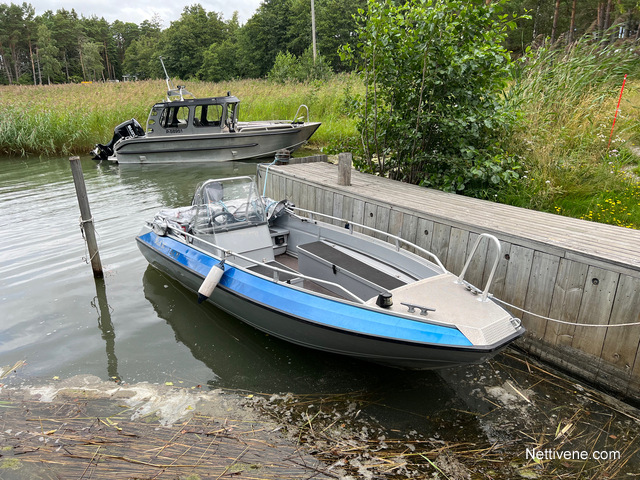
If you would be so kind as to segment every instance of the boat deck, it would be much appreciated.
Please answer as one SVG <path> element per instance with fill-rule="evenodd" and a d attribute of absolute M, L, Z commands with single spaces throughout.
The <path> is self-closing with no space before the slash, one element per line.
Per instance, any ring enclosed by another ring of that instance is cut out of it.
<path fill-rule="evenodd" d="M 303 288 L 313 292 L 342 299 L 347 299 L 347 298 L 331 291 L 312 281 L 308 280 L 304 280 L 302 286 Z M 276 256 L 275 258 L 277 262 L 294 271 L 298 272 L 298 258 L 286 253 Z"/>

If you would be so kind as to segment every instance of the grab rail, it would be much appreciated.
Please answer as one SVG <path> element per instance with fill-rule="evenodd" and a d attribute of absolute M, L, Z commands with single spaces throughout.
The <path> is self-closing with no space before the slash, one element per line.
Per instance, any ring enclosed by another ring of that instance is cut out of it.
<path fill-rule="evenodd" d="M 258 262 L 254 259 L 249 258 L 219 246 L 207 241 L 185 232 L 182 230 L 168 225 L 169 229 L 174 231 L 180 235 L 192 238 L 198 241 L 206 244 L 214 248 L 223 254 L 224 257 L 231 256 L 239 258 L 252 263 L 259 264 L 274 271 L 274 281 L 277 283 L 281 282 L 275 272 L 279 272 L 287 274 L 291 274 L 291 271 L 284 270 L 267 264 Z M 296 272 L 297 276 L 304 279 L 337 287 L 344 292 L 350 297 L 360 303 L 365 304 L 366 302 L 339 284 L 321 279 L 304 275 Z"/>
<path fill-rule="evenodd" d="M 399 250 L 399 242 L 406 244 L 422 252 L 435 260 L 435 261 L 442 271 L 442 273 L 449 273 L 442 264 L 438 257 L 433 253 L 395 235 L 360 224 L 344 219 L 300 208 L 294 206 L 290 208 L 288 206 L 287 210 L 291 211 L 293 209 L 311 214 L 312 215 L 317 215 L 345 222 L 349 227 L 351 234 L 353 230 L 350 225 L 353 225 L 385 235 L 390 238 L 394 239 L 396 242 L 396 250 Z"/>
<path fill-rule="evenodd" d="M 464 282 L 464 276 L 467 270 L 480 242 L 483 237 L 493 240 L 497 248 L 496 257 L 485 288 L 480 299 L 482 302 L 486 302 L 488 298 L 488 292 L 492 282 L 501 254 L 501 246 L 499 241 L 495 236 L 485 233 L 479 235 L 472 249 L 460 275 L 456 281 L 457 284 L 466 284 L 471 285 L 467 282 Z"/>
<path fill-rule="evenodd" d="M 305 104 L 301 104 L 298 108 L 295 115 L 294 116 L 294 120 L 293 118 L 292 123 L 295 123 L 298 117 L 298 113 L 303 106 L 306 110 L 307 114 L 307 123 L 309 123 L 309 109 Z"/>

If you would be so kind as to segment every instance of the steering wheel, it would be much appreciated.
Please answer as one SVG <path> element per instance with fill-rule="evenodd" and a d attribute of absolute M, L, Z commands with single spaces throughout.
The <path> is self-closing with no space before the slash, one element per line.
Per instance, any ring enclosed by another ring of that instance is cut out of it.
<path fill-rule="evenodd" d="M 235 216 L 231 213 L 225 210 L 217 214 L 218 215 L 213 216 L 213 220 L 216 224 L 221 225 L 225 225 L 223 224 L 234 222 L 236 221 Z"/>

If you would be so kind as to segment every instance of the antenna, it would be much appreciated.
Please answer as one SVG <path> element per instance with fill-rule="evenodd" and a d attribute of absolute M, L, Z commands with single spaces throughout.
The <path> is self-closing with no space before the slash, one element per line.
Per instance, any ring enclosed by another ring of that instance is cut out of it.
<path fill-rule="evenodd" d="M 171 82 L 170 77 L 169 77 L 164 64 L 162 56 L 159 56 L 160 61 L 164 72 L 165 74 L 165 78 L 167 86 L 167 101 L 170 101 L 169 97 L 173 95 L 179 95 L 175 88 Z"/>

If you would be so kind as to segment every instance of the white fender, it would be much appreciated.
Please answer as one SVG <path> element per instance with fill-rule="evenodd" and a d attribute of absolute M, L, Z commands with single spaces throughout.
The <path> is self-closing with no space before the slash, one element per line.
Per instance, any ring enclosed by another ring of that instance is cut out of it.
<path fill-rule="evenodd" d="M 201 285 L 198 291 L 198 304 L 202 303 L 202 302 L 207 300 L 219 282 L 224 273 L 224 260 L 218 264 L 214 265 Z"/>

